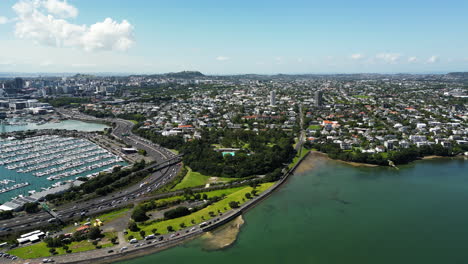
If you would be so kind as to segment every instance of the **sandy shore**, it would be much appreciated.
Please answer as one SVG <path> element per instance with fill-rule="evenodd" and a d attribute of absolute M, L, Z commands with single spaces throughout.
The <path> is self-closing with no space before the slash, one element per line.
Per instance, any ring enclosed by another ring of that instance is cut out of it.
<path fill-rule="evenodd" d="M 232 221 L 222 226 L 215 230 L 205 233 L 201 238 L 203 241 L 203 250 L 217 250 L 225 248 L 231 246 L 236 240 L 241 227 L 244 223 L 244 220 L 241 215 Z"/>
<path fill-rule="evenodd" d="M 426 160 L 435 159 L 442 158 L 446 158 L 446 157 L 434 155 L 429 155 L 431 156 L 426 156 L 421 159 Z"/>
<path fill-rule="evenodd" d="M 315 151 L 311 151 L 309 154 L 303 161 L 296 169 L 295 173 L 303 173 L 312 170 L 317 164 L 317 162 L 328 160 L 331 160 L 342 163 L 352 166 L 357 167 L 379 167 L 379 165 L 362 163 L 344 161 L 340 160 L 336 160 L 329 158 L 327 154 L 321 152 Z"/>

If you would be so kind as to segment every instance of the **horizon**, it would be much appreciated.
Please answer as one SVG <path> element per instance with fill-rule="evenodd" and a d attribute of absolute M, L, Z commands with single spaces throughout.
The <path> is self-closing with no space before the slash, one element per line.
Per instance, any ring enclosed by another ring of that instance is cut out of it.
<path fill-rule="evenodd" d="M 5 0 L 0 3 L 0 60 L 0 72 L 42 73 L 75 72 L 149 73 L 176 72 L 184 70 L 196 70 L 213 75 L 236 75 L 249 73 L 266 75 L 281 74 L 367 73 L 371 72 L 388 74 L 409 72 L 414 73 L 434 73 L 467 71 L 468 67 L 468 33 L 466 28 L 468 3 L 460 0 L 450 0 L 442 6 L 436 1 L 415 0 L 410 3 L 401 0 L 393 1 L 391 7 L 368 0 L 350 2 L 339 0 L 324 3 L 298 0 L 286 3 L 279 1 L 239 1 L 231 3 L 221 3 L 211 0 L 193 2 L 173 1 L 160 1 L 154 2 L 121 0 L 117 6 L 114 1 L 68 0 Z"/>
<path fill-rule="evenodd" d="M 78 75 L 93 75 L 105 77 L 120 76 L 124 77 L 128 76 L 139 75 L 145 76 L 154 75 L 162 75 L 186 72 L 198 72 L 207 77 L 214 76 L 212 77 L 235 76 L 249 75 L 268 76 L 276 76 L 281 75 L 292 76 L 299 75 L 297 76 L 308 75 L 446 75 L 452 73 L 467 73 L 468 71 L 458 71 L 412 72 L 347 72 L 349 73 L 341 72 L 328 72 L 282 73 L 264 73 L 266 74 L 258 73 L 238 73 L 226 74 L 206 73 L 195 70 L 181 70 L 183 71 L 165 72 L 144 72 L 146 73 L 138 72 L 63 72 L 0 72 L 0 78 L 10 78 L 19 77 L 32 78 L 48 76 L 49 77 L 63 77 L 60 75 L 67 75 L 71 76 Z"/>

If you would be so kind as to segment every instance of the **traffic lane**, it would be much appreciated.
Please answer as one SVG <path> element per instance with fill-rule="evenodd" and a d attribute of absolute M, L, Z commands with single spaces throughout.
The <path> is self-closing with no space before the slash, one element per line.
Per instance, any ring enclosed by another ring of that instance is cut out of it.
<path fill-rule="evenodd" d="M 104 201 L 96 204 L 91 201 L 86 203 L 82 206 L 75 206 L 70 210 L 67 211 L 57 210 L 57 213 L 61 215 L 67 221 L 74 219 L 74 216 L 70 218 L 70 214 L 73 213 L 81 216 L 81 212 L 86 210 L 87 212 L 83 216 L 89 214 L 90 209 L 95 212 L 99 212 L 108 210 L 116 207 L 121 203 L 120 199 L 121 197 L 114 203 L 110 202 L 116 198 L 110 197 Z M 43 215 L 39 216 L 37 220 L 43 220 L 38 222 L 36 221 L 29 221 L 28 219 L 20 220 L 16 220 L 14 223 L 8 224 L 5 227 L 15 228 L 15 231 L 26 229 L 35 226 L 41 226 L 49 223 L 45 221 L 52 217 L 46 213 Z M 127 205 L 136 202 L 134 200 L 138 201 L 141 200 L 145 200 L 148 198 L 140 199 L 135 199 L 142 195 L 149 193 L 148 189 L 142 190 L 135 189 L 137 190 L 128 193 L 124 195 L 129 195 L 123 205 Z M 151 183 L 157 188 L 160 184 L 162 188 L 161 183 L 165 183 L 168 177 L 157 177 L 161 181 L 157 183 Z M 94 207 L 98 206 L 103 205 L 102 209 L 94 209 Z M 168 167 L 166 172 L 161 175 L 165 175 L 171 167 Z M 169 174 L 171 178 L 174 176 Z M 3 230 L 0 234 L 5 232 Z M 175 166 L 181 166 L 179 165 L 172 165 Z"/>

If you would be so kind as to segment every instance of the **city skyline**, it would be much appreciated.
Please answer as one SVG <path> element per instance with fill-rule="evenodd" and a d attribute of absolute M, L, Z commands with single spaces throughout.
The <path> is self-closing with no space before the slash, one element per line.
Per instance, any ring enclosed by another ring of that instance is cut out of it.
<path fill-rule="evenodd" d="M 0 72 L 30 72 L 53 73 L 71 72 L 156 73 L 196 70 L 208 74 L 231 74 L 254 73 L 262 74 L 341 73 L 440 73 L 465 70 L 468 65 L 468 31 L 465 26 L 468 20 L 465 15 L 468 4 L 462 1 L 450 1 L 442 6 L 435 1 L 392 2 L 392 6 L 368 1 L 335 1 L 324 3 L 300 1 L 287 2 L 271 1 L 220 3 L 213 1 L 202 1 L 191 3 L 160 1 L 148 3 L 141 1 L 120 1 L 118 5 L 108 0 L 96 2 L 87 0 L 74 1 L 48 0 L 5 0 L 0 3 Z"/>

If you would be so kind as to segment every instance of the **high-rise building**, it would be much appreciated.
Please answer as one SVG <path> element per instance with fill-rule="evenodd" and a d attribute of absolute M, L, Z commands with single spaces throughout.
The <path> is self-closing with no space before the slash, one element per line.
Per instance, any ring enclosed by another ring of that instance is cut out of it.
<path fill-rule="evenodd" d="M 16 89 L 19 90 L 24 88 L 24 82 L 22 78 L 15 78 L 15 81 L 14 79 Z"/>
<path fill-rule="evenodd" d="M 318 107 L 322 106 L 323 102 L 323 97 L 322 99 L 323 93 L 322 91 L 316 91 L 315 94 L 315 106 Z"/>
<path fill-rule="evenodd" d="M 270 92 L 270 104 L 271 106 L 275 106 L 276 104 L 276 94 L 274 90 Z"/>

